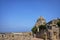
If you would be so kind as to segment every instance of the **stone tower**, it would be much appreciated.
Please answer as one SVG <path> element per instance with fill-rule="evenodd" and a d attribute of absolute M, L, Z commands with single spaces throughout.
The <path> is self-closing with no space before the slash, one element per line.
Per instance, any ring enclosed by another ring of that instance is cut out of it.
<path fill-rule="evenodd" d="M 37 28 L 38 33 L 39 31 L 39 30 L 38 26 L 43 25 L 47 24 L 46 23 L 45 19 L 41 16 L 40 16 L 37 21 L 35 25 Z"/>
<path fill-rule="evenodd" d="M 56 21 L 54 20 L 50 22 L 47 26 L 48 32 L 47 30 L 48 39 L 51 40 L 59 40 L 59 28 L 56 24 Z"/>

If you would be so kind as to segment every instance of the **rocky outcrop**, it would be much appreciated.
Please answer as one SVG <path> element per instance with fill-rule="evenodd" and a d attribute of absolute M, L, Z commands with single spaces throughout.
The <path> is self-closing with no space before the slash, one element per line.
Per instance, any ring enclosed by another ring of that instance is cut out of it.
<path fill-rule="evenodd" d="M 54 19 L 50 21 L 47 23 L 46 22 L 44 18 L 42 17 L 38 18 L 38 19 L 35 25 L 35 26 L 37 29 L 35 36 L 35 37 L 42 38 L 45 40 L 59 40 L 60 39 L 59 36 L 60 32 L 59 34 L 60 31 L 58 30 L 60 30 L 58 25 L 57 24 L 57 23 L 60 19 Z M 44 27 L 46 27 L 46 30 L 43 30 L 42 29 L 44 29 Z M 42 26 L 40 25 L 46 25 L 43 27 L 44 26 Z M 39 29 L 40 29 L 41 29 L 40 31 Z"/>

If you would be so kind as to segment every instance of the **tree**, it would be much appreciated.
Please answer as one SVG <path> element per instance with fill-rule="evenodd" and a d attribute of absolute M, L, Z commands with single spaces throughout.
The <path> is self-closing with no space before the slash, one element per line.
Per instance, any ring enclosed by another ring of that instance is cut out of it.
<path fill-rule="evenodd" d="M 36 26 L 34 26 L 31 31 L 35 34 L 36 34 L 37 30 Z"/>

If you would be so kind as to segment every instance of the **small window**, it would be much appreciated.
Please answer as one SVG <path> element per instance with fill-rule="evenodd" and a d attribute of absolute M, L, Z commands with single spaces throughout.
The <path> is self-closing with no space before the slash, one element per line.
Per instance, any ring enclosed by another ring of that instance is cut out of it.
<path fill-rule="evenodd" d="M 52 27 L 50 26 L 48 26 L 48 29 L 52 29 Z"/>

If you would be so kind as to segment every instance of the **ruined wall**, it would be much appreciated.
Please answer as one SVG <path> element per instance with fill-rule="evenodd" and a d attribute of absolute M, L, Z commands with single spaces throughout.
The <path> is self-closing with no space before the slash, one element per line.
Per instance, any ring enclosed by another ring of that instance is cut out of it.
<path fill-rule="evenodd" d="M 28 33 L 3 33 L 5 34 L 1 33 L 0 34 L 0 40 L 31 40 L 32 36 L 31 33 L 27 32 Z"/>
<path fill-rule="evenodd" d="M 0 40 L 44 40 L 40 38 L 37 38 L 33 37 L 31 32 L 24 32 L 22 33 L 0 33 Z"/>

